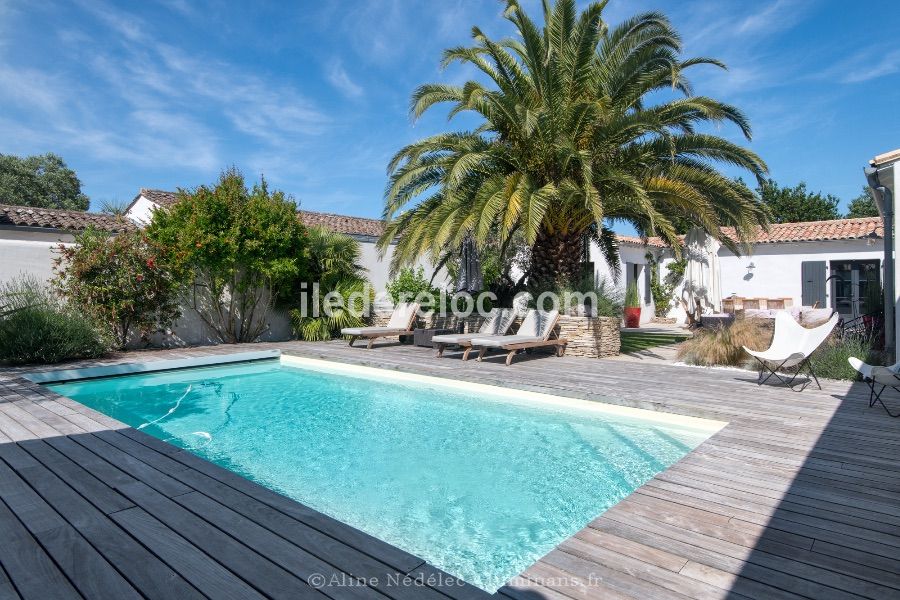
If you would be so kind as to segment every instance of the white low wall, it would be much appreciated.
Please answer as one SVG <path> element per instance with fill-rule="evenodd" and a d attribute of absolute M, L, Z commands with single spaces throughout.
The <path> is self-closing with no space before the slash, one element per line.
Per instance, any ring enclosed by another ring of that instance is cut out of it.
<path fill-rule="evenodd" d="M 0 233 L 0 285 L 26 273 L 46 282 L 53 277 L 53 261 L 58 255 L 54 250 L 62 243 L 71 243 L 74 239 L 72 235 L 54 231 L 27 230 L 20 228 L 1 228 Z M 154 346 L 171 346 L 204 345 L 217 343 L 217 337 L 206 325 L 191 307 L 186 305 L 183 310 L 183 315 L 176 323 L 170 335 L 155 335 L 152 340 Z M 374 239 L 358 239 L 361 249 L 361 263 L 368 270 L 366 274 L 382 301 L 386 296 L 386 288 L 389 281 L 389 270 L 392 248 L 383 261 L 379 260 Z M 285 312 L 273 310 L 269 315 L 268 322 L 269 326 L 261 341 L 283 341 L 292 337 L 289 319 Z M 434 281 L 439 288 L 448 282 L 446 271 L 441 269 Z M 417 263 L 425 269 L 426 277 L 431 277 L 432 269 L 429 262 L 423 259 Z"/>
<path fill-rule="evenodd" d="M 42 281 L 47 281 L 53 277 L 53 261 L 58 255 L 54 250 L 62 243 L 74 241 L 70 234 L 36 232 L 24 230 L 0 229 L 0 284 L 5 283 L 23 274 L 30 274 Z"/>

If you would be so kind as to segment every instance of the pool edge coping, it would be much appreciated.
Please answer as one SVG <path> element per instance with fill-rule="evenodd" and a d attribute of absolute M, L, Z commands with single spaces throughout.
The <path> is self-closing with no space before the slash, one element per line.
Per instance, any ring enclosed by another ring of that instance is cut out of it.
<path fill-rule="evenodd" d="M 196 367 L 212 366 L 278 358 L 282 356 L 281 350 L 262 350 L 229 354 L 169 359 L 152 360 L 145 362 L 128 362 L 71 369 L 42 370 L 23 373 L 20 376 L 36 384 L 48 384 L 106 377 L 122 376 L 143 373 L 147 373 Z"/>
<path fill-rule="evenodd" d="M 529 390 L 448 378 L 357 364 L 286 354 L 281 354 L 280 362 L 289 366 L 308 367 L 315 369 L 344 373 L 368 374 L 388 379 L 450 387 L 457 391 L 480 392 L 494 396 L 529 401 L 558 408 L 575 409 L 579 410 L 691 428 L 707 433 L 707 439 L 711 437 L 726 427 L 730 422 L 720 420 L 626 406 L 601 401 L 576 398 Z"/>

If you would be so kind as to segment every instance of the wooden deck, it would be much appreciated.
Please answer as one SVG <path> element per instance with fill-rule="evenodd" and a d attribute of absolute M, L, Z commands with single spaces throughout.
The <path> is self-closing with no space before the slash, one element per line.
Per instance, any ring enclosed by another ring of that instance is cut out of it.
<path fill-rule="evenodd" d="M 776 387 L 756 387 L 754 373 L 534 355 L 504 367 L 502 356 L 463 363 L 453 354 L 434 360 L 427 349 L 387 344 L 368 350 L 339 343 L 311 343 L 255 344 L 252 349 L 276 347 L 287 353 L 429 374 L 730 421 L 725 429 L 560 545 L 499 592 L 508 598 L 900 598 L 900 422 L 866 405 L 863 385 L 823 381 L 824 389 L 795 393 Z M 424 561 L 222 469 L 17 377 L 15 369 L 0 375 L 0 598 L 147 597 L 477 598 L 487 595 L 442 576 Z M 135 353 L 114 360 L 134 361 L 243 351 L 249 347 L 221 347 L 191 350 Z M 342 585 L 319 585 L 318 575 Z"/>

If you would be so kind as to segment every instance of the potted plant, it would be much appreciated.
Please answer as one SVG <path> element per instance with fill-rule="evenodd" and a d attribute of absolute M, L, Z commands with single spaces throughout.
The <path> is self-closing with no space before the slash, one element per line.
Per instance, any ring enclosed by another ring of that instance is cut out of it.
<path fill-rule="evenodd" d="M 635 282 L 631 282 L 626 289 L 624 305 L 624 315 L 626 328 L 636 328 L 640 326 L 641 306 L 639 293 Z"/>

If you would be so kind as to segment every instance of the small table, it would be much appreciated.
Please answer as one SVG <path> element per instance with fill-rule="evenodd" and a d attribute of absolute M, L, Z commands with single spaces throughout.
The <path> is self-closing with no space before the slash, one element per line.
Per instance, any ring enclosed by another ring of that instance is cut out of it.
<path fill-rule="evenodd" d="M 432 338 L 436 335 L 449 334 L 455 333 L 455 331 L 451 329 L 431 328 L 416 328 L 414 331 L 414 344 L 417 346 L 433 348 Z"/>

